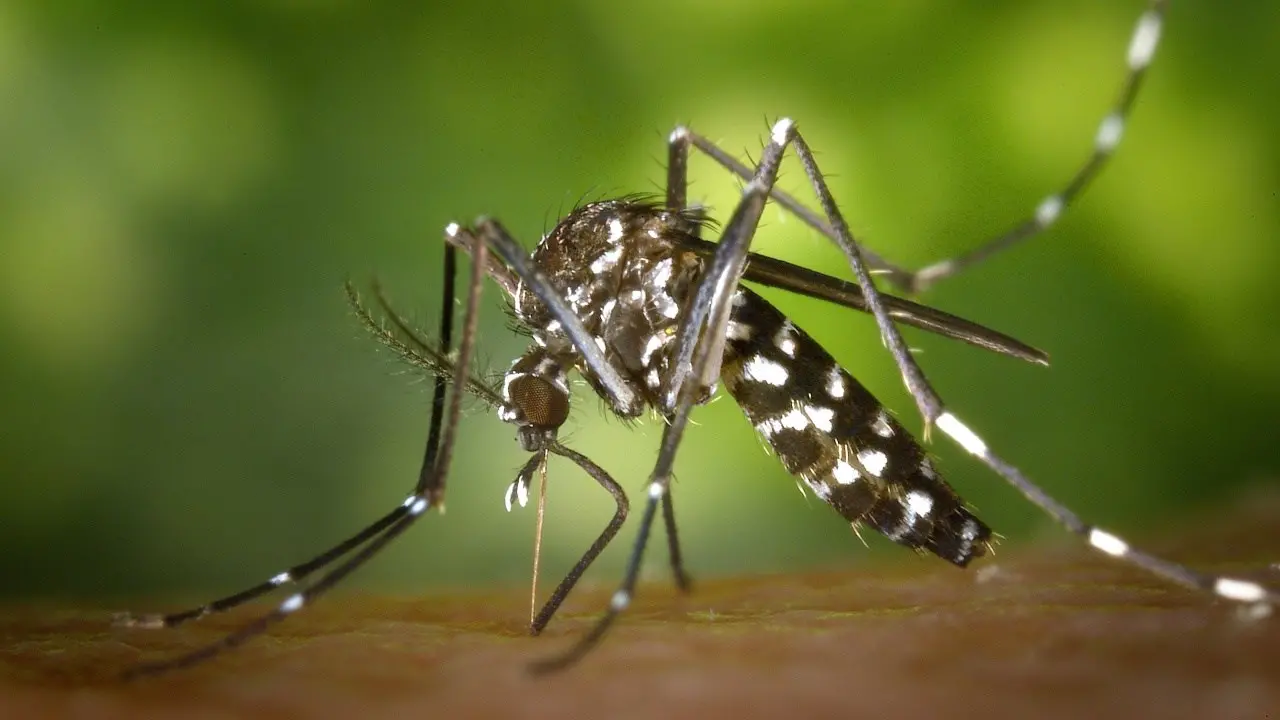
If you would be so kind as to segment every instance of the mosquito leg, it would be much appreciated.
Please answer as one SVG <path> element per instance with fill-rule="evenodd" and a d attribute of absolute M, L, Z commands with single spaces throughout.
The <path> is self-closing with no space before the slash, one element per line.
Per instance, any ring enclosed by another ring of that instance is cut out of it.
<path fill-rule="evenodd" d="M 120 613 L 113 620 L 113 624 L 120 627 L 156 629 L 173 627 L 210 614 L 229 610 L 270 593 L 283 586 L 301 582 L 311 575 L 385 530 L 406 515 L 408 502 L 396 508 L 356 534 L 309 560 L 291 567 L 254 586 L 191 609 L 167 614 L 146 614 Z M 456 251 L 446 247 L 444 290 L 447 308 L 451 305 L 454 292 L 456 268 Z M 443 410 L 445 378 L 436 375 L 432 409 L 434 418 L 440 416 Z M 441 315 L 441 343 L 448 343 L 452 333 L 452 313 L 446 311 Z M 426 447 L 431 448 L 438 442 L 439 423 L 433 421 Z M 349 296 L 354 300 L 354 290 L 348 285 Z M 420 476 L 420 483 L 425 471 Z"/>
<path fill-rule="evenodd" d="M 1126 55 L 1126 72 L 1116 101 L 1099 123 L 1090 155 L 1061 189 L 1043 199 L 1029 216 L 1004 233 L 957 257 L 937 262 L 908 275 L 905 287 L 912 292 L 923 292 L 936 283 L 1013 246 L 1043 232 L 1057 221 L 1065 210 L 1081 195 L 1100 173 L 1119 145 L 1134 102 L 1159 43 L 1167 0 L 1152 0 L 1139 18 L 1131 36 Z"/>
<path fill-rule="evenodd" d="M 146 614 L 120 613 L 113 618 L 113 624 L 119 627 L 154 629 L 174 627 L 195 619 L 234 608 L 270 593 L 283 586 L 303 581 L 315 571 L 326 566 L 385 530 L 405 515 L 407 508 L 401 505 L 355 535 L 311 559 L 277 574 L 268 580 L 241 591 L 188 610 L 165 614 Z"/>
<path fill-rule="evenodd" d="M 1091 154 L 1060 190 L 1042 199 L 1031 215 L 1003 234 L 980 244 L 977 248 L 955 258 L 940 261 L 915 271 L 893 263 L 860 245 L 863 258 L 868 266 L 882 273 L 886 280 L 904 292 L 919 293 L 985 259 L 1044 231 L 1056 222 L 1067 208 L 1074 203 L 1094 180 L 1118 147 L 1139 90 L 1158 46 L 1168 0 L 1152 0 L 1139 18 L 1130 39 L 1126 54 L 1126 72 L 1117 99 L 1098 125 Z M 753 170 L 707 139 L 685 128 L 678 128 L 672 134 L 672 146 L 677 136 L 685 150 L 687 166 L 687 148 L 690 144 L 741 179 L 750 180 Z M 837 240 L 835 230 L 816 213 L 785 192 L 775 188 L 769 196 L 804 222 L 833 241 Z"/>
<path fill-rule="evenodd" d="M 968 452 L 976 457 L 1069 531 L 1083 538 L 1091 547 L 1181 585 L 1213 593 L 1225 599 L 1246 603 L 1261 603 L 1273 605 L 1280 600 L 1280 595 L 1254 582 L 1236 578 L 1207 575 L 1136 549 L 1112 533 L 1084 522 L 1079 516 L 1046 493 L 1017 468 L 992 452 L 986 442 L 948 410 L 909 352 L 898 330 L 887 312 L 860 255 L 860 248 L 853 240 L 809 148 L 799 133 L 793 131 L 793 144 L 814 190 L 836 233 L 836 241 L 843 251 L 876 319 L 882 335 L 925 422 L 926 431 L 935 426 Z"/>
<path fill-rule="evenodd" d="M 616 535 L 624 523 L 629 511 L 629 502 L 623 489 L 601 468 L 585 456 L 557 443 L 549 447 L 550 451 L 572 460 L 613 496 L 616 504 L 615 514 L 597 538 L 557 587 L 531 624 L 530 635 L 538 635 L 543 631 L 567 596 L 585 572 Z"/>
<path fill-rule="evenodd" d="M 704 270 L 704 276 L 694 292 L 693 305 L 677 331 L 677 350 L 672 365 L 673 369 L 662 398 L 663 411 L 669 414 L 674 410 L 677 397 L 684 387 L 688 373 L 697 367 L 695 399 L 718 378 L 729 313 L 729 303 L 732 290 L 743 273 L 751 241 L 757 228 L 766 201 L 776 181 L 779 163 L 789 138 L 775 126 L 775 133 L 763 152 L 755 174 L 744 188 L 741 199 L 725 227 L 714 254 Z M 706 320 L 706 336 L 709 340 L 705 364 L 696 366 L 691 362 Z"/>
<path fill-rule="evenodd" d="M 671 143 L 673 148 L 678 143 L 684 150 L 686 157 L 684 161 L 687 166 L 687 147 L 692 146 L 741 179 L 750 181 L 755 171 L 708 139 L 685 127 L 677 127 L 671 134 Z M 812 228 L 829 238 L 834 239 L 834 231 L 821 215 L 807 207 L 794 197 L 779 188 L 773 187 L 769 193 L 769 198 L 785 208 Z M 863 251 L 866 262 L 875 269 L 885 271 L 888 278 L 898 276 L 907 277 L 911 273 L 891 263 L 864 247 Z M 674 150 L 668 154 L 674 158 Z M 672 196 L 669 189 L 668 197 Z"/>
<path fill-rule="evenodd" d="M 687 179 L 688 151 L 691 134 L 689 130 L 682 126 L 678 126 L 670 134 L 668 140 L 668 152 L 666 194 L 666 209 L 673 211 L 683 211 L 687 206 Z"/>
<path fill-rule="evenodd" d="M 463 325 L 463 334 L 457 353 L 450 399 L 446 410 L 444 403 L 434 401 L 426 457 L 433 469 L 429 474 L 421 475 L 415 491 L 391 514 L 397 517 L 379 534 L 374 536 L 345 560 L 319 578 L 314 584 L 288 597 L 275 609 L 213 643 L 171 659 L 138 665 L 126 672 L 126 679 L 156 674 L 197 664 L 246 642 L 315 600 L 365 563 L 406 530 L 431 506 L 433 497 L 442 497 L 444 482 L 451 460 L 466 387 L 478 320 L 478 308 L 485 272 L 487 250 L 482 246 L 473 249 L 472 269 Z M 448 348 L 452 324 L 442 322 L 441 347 Z M 450 314 L 451 301 L 442 313 Z M 437 385 L 435 389 L 443 391 L 445 385 Z M 451 247 L 445 252 L 457 252 Z M 440 417 L 446 411 L 448 418 Z"/>
<path fill-rule="evenodd" d="M 679 126 L 669 134 L 666 193 L 666 209 L 681 212 L 689 210 L 687 203 L 687 171 L 690 134 L 686 127 Z M 692 590 L 692 581 L 685 569 L 675 518 L 673 503 L 670 493 L 665 493 L 663 499 L 663 516 L 668 542 L 669 558 L 674 580 L 678 589 L 686 593 Z M 700 216 L 704 215 L 700 208 L 696 210 Z M 695 230 L 700 231 L 702 226 L 695 226 Z"/>
<path fill-rule="evenodd" d="M 676 361 L 672 364 L 674 381 L 669 385 L 666 394 L 673 409 L 665 426 L 638 533 L 621 584 L 612 597 L 609 606 L 590 631 L 564 653 L 535 663 L 530 669 L 537 674 L 566 668 L 584 656 L 604 637 L 620 613 L 629 606 L 638 580 L 640 566 L 660 500 L 667 494 L 676 454 L 686 428 L 692 407 L 705 392 L 707 385 L 702 383 L 703 377 L 718 375 L 718 363 L 723 354 L 723 342 L 733 291 L 745 263 L 748 249 L 776 176 L 783 152 L 791 137 L 791 121 L 780 121 L 775 127 L 752 180 L 745 187 L 740 201 L 725 228 L 715 254 L 707 264 L 694 296 L 695 300 L 677 332 Z M 697 342 L 705 321 L 707 338 L 721 337 L 721 342 Z M 715 374 L 708 372 L 714 365 Z"/>
<path fill-rule="evenodd" d="M 688 593 L 692 591 L 693 581 L 685 569 L 676 524 L 672 497 L 669 492 L 664 494 L 662 507 L 664 523 L 668 540 L 669 560 L 676 586 L 682 593 Z"/>
<path fill-rule="evenodd" d="M 414 494 L 426 496 L 431 504 L 439 505 L 443 502 L 444 488 L 446 479 L 443 475 L 434 473 L 439 445 L 445 406 L 447 375 L 436 373 L 434 377 L 430 420 L 427 440 L 424 450 L 424 456 Z M 445 244 L 440 333 L 438 337 L 438 347 L 440 352 L 447 355 L 451 348 L 453 327 L 453 306 L 456 296 L 457 251 L 451 245 Z M 456 399 L 466 384 L 457 384 L 453 394 Z M 467 365 L 460 363 L 458 369 L 465 374 L 468 369 Z M 473 257 L 473 264 L 482 265 Z"/>

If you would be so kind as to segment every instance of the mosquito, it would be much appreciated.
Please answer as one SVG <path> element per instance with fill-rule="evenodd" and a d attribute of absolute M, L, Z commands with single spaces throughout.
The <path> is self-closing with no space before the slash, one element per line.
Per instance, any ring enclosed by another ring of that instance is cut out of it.
<path fill-rule="evenodd" d="M 445 308 L 453 307 L 457 252 L 471 256 L 472 268 L 459 347 L 452 350 L 452 313 L 445 311 L 436 343 L 407 323 L 377 287 L 380 321 L 350 285 L 347 292 L 358 317 L 379 341 L 435 378 L 430 429 L 418 485 L 402 504 L 350 539 L 251 588 L 194 609 L 167 615 L 123 616 L 122 625 L 165 628 L 242 604 L 288 585 L 303 584 L 269 613 L 212 645 L 179 657 L 137 667 L 132 674 L 149 674 L 194 664 L 245 641 L 316 600 L 443 500 L 461 398 L 472 395 L 494 408 L 531 456 L 507 490 L 507 506 L 527 503 L 531 480 L 553 453 L 576 464 L 615 498 L 615 515 L 531 621 L 530 632 L 539 634 L 588 567 L 620 530 L 630 511 L 626 492 L 604 469 L 557 439 L 570 409 L 569 374 L 581 376 L 613 415 L 629 420 L 653 412 L 665 425 L 623 579 L 597 622 L 566 651 L 533 664 L 538 673 L 565 668 L 589 653 L 632 601 L 642 560 L 660 508 L 676 586 L 688 590 L 670 486 L 674 462 L 692 410 L 708 402 L 721 384 L 789 472 L 848 521 L 963 568 L 989 551 L 991 532 L 941 476 L 921 444 L 813 338 L 743 282 L 753 282 L 818 298 L 871 314 L 924 422 L 925 439 L 936 428 L 1088 545 L 1167 580 L 1256 608 L 1273 607 L 1280 595 L 1252 580 L 1202 573 L 1134 547 L 1112 532 L 1086 522 L 1000 456 L 944 403 L 908 350 L 897 325 L 909 325 L 1029 362 L 1047 365 L 1046 354 L 995 330 L 878 290 L 872 272 L 903 292 L 916 293 L 1049 228 L 1083 192 L 1113 155 L 1160 39 L 1167 0 L 1151 0 L 1137 21 L 1126 52 L 1127 69 L 1118 98 L 1098 126 L 1092 151 L 1070 180 L 1011 230 L 964 255 L 911 272 L 870 251 L 850 233 L 806 140 L 791 119 L 776 120 L 757 163 L 747 166 L 689 127 L 678 127 L 669 135 L 666 192 L 660 200 L 631 196 L 583 204 L 558 222 L 530 254 L 496 219 L 482 218 L 468 228 L 454 223 L 445 228 Z M 840 247 L 854 276 L 853 283 L 750 252 L 763 209 L 771 199 Z M 489 383 L 470 370 L 480 287 L 487 276 L 506 293 L 512 316 L 533 342 L 497 383 Z M 701 236 L 716 227 L 686 201 L 689 152 L 703 153 L 744 182 L 741 197 L 713 244 Z M 774 185 L 786 150 L 794 151 L 821 209 L 817 213 Z"/>

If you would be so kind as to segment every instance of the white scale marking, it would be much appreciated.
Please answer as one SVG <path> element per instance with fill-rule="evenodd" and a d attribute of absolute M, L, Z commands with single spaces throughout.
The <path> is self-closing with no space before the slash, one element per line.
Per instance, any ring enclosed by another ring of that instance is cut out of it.
<path fill-rule="evenodd" d="M 889 423 L 888 417 L 885 411 L 881 408 L 871 426 L 872 431 L 877 435 L 884 438 L 892 437 L 893 433 L 892 427 Z"/>
<path fill-rule="evenodd" d="M 663 288 L 669 283 L 671 277 L 673 264 L 671 258 L 666 258 L 655 265 L 650 282 L 653 286 Z M 619 254 L 621 250 L 619 247 Z"/>
<path fill-rule="evenodd" d="M 511 513 L 514 502 L 519 504 L 520 507 L 526 507 L 529 499 L 529 486 L 518 479 L 509 486 L 504 499 L 506 510 Z"/>
<path fill-rule="evenodd" d="M 860 475 L 854 467 L 843 459 L 837 461 L 832 474 L 837 483 L 841 485 L 848 485 L 854 483 L 859 479 Z"/>
<path fill-rule="evenodd" d="M 781 424 L 778 420 L 770 418 L 762 421 L 755 425 L 755 430 L 766 438 L 771 438 L 777 431 L 781 429 Z"/>
<path fill-rule="evenodd" d="M 302 594 L 298 593 L 290 596 L 283 601 L 279 607 L 279 611 L 286 614 L 295 612 L 301 608 L 304 604 L 305 600 Z"/>
<path fill-rule="evenodd" d="M 780 387 L 787 383 L 789 374 L 785 367 L 778 363 L 756 354 L 745 363 L 743 373 L 746 378 L 753 381 Z"/>
<path fill-rule="evenodd" d="M 794 358 L 796 353 L 797 346 L 794 337 L 794 326 L 787 320 L 778 330 L 773 339 L 774 344 L 781 352 L 789 357 Z"/>
<path fill-rule="evenodd" d="M 933 499 L 926 494 L 918 490 L 913 490 L 906 495 L 906 507 L 912 526 L 916 519 L 928 517 L 933 508 Z"/>
<path fill-rule="evenodd" d="M 1262 602 L 1266 597 L 1266 590 L 1260 585 L 1253 582 L 1224 577 L 1216 580 L 1214 584 L 1214 592 L 1224 598 L 1242 602 Z"/>
<path fill-rule="evenodd" d="M 1061 214 L 1063 207 L 1063 202 L 1061 198 L 1055 194 L 1044 199 L 1036 209 L 1034 214 L 1037 225 L 1041 228 L 1046 228 L 1055 222 Z"/>
<path fill-rule="evenodd" d="M 522 304 L 522 300 L 524 293 L 524 281 L 520 280 L 517 285 L 517 286 L 513 301 L 513 310 L 518 315 L 523 315 Z"/>
<path fill-rule="evenodd" d="M 1122 557 L 1129 552 L 1129 545 L 1119 537 L 1094 527 L 1090 532 L 1088 536 L 1088 541 L 1090 545 L 1104 553 L 1116 557 Z"/>
<path fill-rule="evenodd" d="M 511 403 L 511 397 L 510 386 L 516 381 L 526 376 L 526 373 L 520 372 L 509 372 L 504 375 L 502 392 L 503 398 L 507 403 Z M 516 362 L 519 362 L 519 357 Z"/>
<path fill-rule="evenodd" d="M 727 325 L 726 334 L 729 340 L 745 341 L 750 339 L 753 334 L 753 329 L 747 324 L 732 320 L 730 320 Z"/>
<path fill-rule="evenodd" d="M 654 353 L 659 349 L 666 344 L 668 340 L 672 337 L 663 333 L 658 333 L 651 336 L 647 341 L 641 357 L 641 363 L 643 367 L 648 367 Z"/>
<path fill-rule="evenodd" d="M 800 409 L 794 408 L 779 417 L 768 418 L 762 421 L 755 426 L 758 432 L 768 438 L 775 434 L 783 429 L 789 429 L 799 431 L 805 429 L 810 423 L 809 418 Z"/>
<path fill-rule="evenodd" d="M 961 529 L 960 536 L 963 542 L 961 550 L 962 554 L 968 554 L 974 542 L 978 535 L 979 529 L 977 524 L 974 520 L 970 519 L 965 521 Z"/>
<path fill-rule="evenodd" d="M 269 581 L 272 585 L 277 586 L 292 582 L 292 575 L 287 571 L 274 575 Z"/>
<path fill-rule="evenodd" d="M 1102 153 L 1108 153 L 1114 150 L 1122 138 L 1124 129 L 1124 119 L 1116 114 L 1110 114 L 1102 120 L 1099 126 L 1095 140 L 1095 148 Z"/>
<path fill-rule="evenodd" d="M 792 120 L 788 118 L 783 118 L 776 122 L 772 129 L 771 133 L 773 142 L 778 145 L 783 145 L 787 143 L 794 124 Z"/>
<path fill-rule="evenodd" d="M 806 429 L 811 421 L 805 413 L 798 409 L 793 408 L 780 418 L 781 427 L 798 431 Z"/>
<path fill-rule="evenodd" d="M 827 385 L 826 389 L 829 396 L 834 399 L 841 399 L 845 396 L 847 388 L 841 369 L 837 366 L 832 366 L 828 374 Z"/>
<path fill-rule="evenodd" d="M 857 456 L 858 460 L 867 472 L 876 477 L 880 477 L 888 462 L 888 457 L 883 451 L 872 449 L 863 449 L 858 452 Z"/>
<path fill-rule="evenodd" d="M 624 232 L 623 226 L 619 218 L 614 218 L 609 221 L 610 234 L 608 239 L 610 243 L 618 244 L 622 239 Z"/>
<path fill-rule="evenodd" d="M 654 295 L 653 302 L 662 306 L 660 313 L 668 319 L 674 319 L 678 317 L 679 313 L 679 306 L 671 297 L 668 293 L 661 292 Z"/>
<path fill-rule="evenodd" d="M 824 500 L 826 500 L 831 496 L 832 492 L 829 486 L 819 480 L 811 481 L 806 479 L 806 482 L 815 495 Z"/>
<path fill-rule="evenodd" d="M 978 457 L 985 457 L 988 450 L 984 441 L 950 412 L 943 412 L 937 419 L 936 426 L 956 441 L 965 450 Z"/>
<path fill-rule="evenodd" d="M 820 430 L 827 433 L 832 432 L 834 415 L 835 413 L 833 409 L 820 407 L 811 405 L 806 405 L 802 407 L 810 421 Z"/>
<path fill-rule="evenodd" d="M 603 253 L 594 260 L 589 267 L 591 272 L 597 274 L 601 274 L 615 266 L 621 256 L 623 247 L 617 246 L 610 250 Z"/>
<path fill-rule="evenodd" d="M 557 390 L 559 390 L 563 395 L 568 396 L 570 392 L 567 382 L 567 376 L 561 372 L 551 377 L 551 382 Z"/>
<path fill-rule="evenodd" d="M 1134 70 L 1144 67 L 1150 63 L 1161 35 L 1161 17 L 1154 11 L 1147 11 L 1140 17 L 1128 49 L 1127 58 L 1129 67 Z"/>

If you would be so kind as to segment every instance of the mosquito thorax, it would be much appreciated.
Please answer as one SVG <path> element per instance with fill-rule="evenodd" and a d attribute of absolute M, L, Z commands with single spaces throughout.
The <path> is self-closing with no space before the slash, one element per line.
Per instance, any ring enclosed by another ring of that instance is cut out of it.
<path fill-rule="evenodd" d="M 587 204 L 573 211 L 539 242 L 531 257 L 568 304 L 612 366 L 643 404 L 629 408 L 610 404 L 611 412 L 625 418 L 640 416 L 646 407 L 659 407 L 659 392 L 669 372 L 670 352 L 685 302 L 703 267 L 696 254 L 682 250 L 683 240 L 697 236 L 701 224 L 696 211 L 674 212 L 633 197 Z M 601 397 L 609 397 L 596 375 L 589 369 L 546 307 L 521 282 L 513 298 L 513 309 L 519 320 L 529 327 L 534 343 L 524 358 L 536 358 L 554 355 L 564 369 L 574 366 Z"/>

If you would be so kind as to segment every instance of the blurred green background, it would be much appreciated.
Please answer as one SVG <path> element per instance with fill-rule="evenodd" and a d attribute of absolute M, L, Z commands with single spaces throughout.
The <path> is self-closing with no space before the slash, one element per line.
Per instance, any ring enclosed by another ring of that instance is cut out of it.
<path fill-rule="evenodd" d="M 408 313 L 429 325 L 437 318 L 441 228 L 489 212 L 531 244 L 579 199 L 661 188 L 666 133 L 685 121 L 735 152 L 757 154 L 771 118 L 793 116 L 817 152 L 856 234 L 885 255 L 916 266 L 969 248 L 1024 216 L 1077 167 L 1118 87 L 1129 33 L 1143 3 L 1075 0 L 952 3 L 807 1 L 789 4 L 718 0 L 504 4 L 273 0 L 199 4 L 12 2 L 0 4 L 0 375 L 4 396 L 0 500 L 0 595 L 11 598 L 211 594 L 254 583 L 344 537 L 400 501 L 416 476 L 427 419 L 427 387 L 364 335 L 345 305 L 341 282 L 379 275 Z M 1046 370 L 911 332 L 941 393 L 996 448 L 1084 516 L 1142 535 L 1173 532 L 1275 480 L 1280 383 L 1279 158 L 1280 4 L 1175 3 L 1155 65 L 1114 165 L 1050 234 L 931 291 L 926 300 L 1049 350 L 1055 365 Z M 921 561 L 882 540 L 865 549 L 836 514 L 797 489 L 728 399 L 701 410 L 678 463 L 677 506 L 691 570 L 697 575 Z M 354 583 L 408 593 L 439 585 L 524 584 L 528 575 L 534 512 L 504 513 L 501 497 L 524 458 L 509 427 L 479 408 L 466 417 L 446 515 L 431 515 Z M 920 425 L 870 320 L 854 313 L 770 293 L 914 429 Z M 570 465 L 552 465 L 545 572 L 557 578 L 604 526 L 610 498 Z M 640 497 L 661 428 L 650 421 L 633 430 L 606 418 L 594 397 L 580 396 L 568 437 Z M 934 446 L 950 479 L 1012 547 L 1064 535 L 984 469 L 941 440 Z M 770 208 L 758 240 L 763 251 L 844 274 L 839 256 L 819 237 Z M 489 286 L 481 345 L 486 365 L 502 369 L 524 346 L 505 326 L 497 289 Z M 728 214 L 737 185 L 704 160 L 693 163 L 691 197 Z M 635 529 L 628 526 L 589 579 L 612 583 Z M 802 173 L 789 163 L 782 184 L 799 191 Z M 647 575 L 664 578 L 663 552 L 653 552 Z"/>

